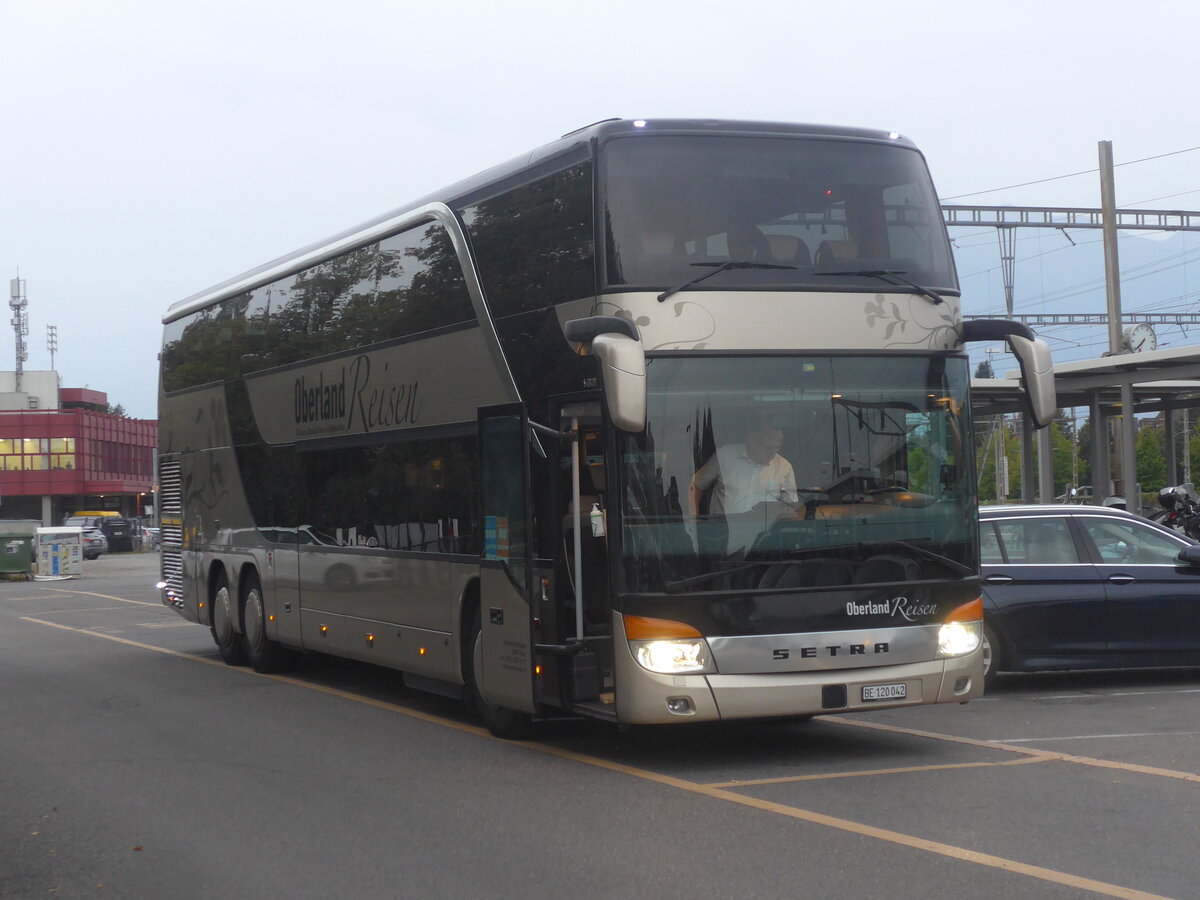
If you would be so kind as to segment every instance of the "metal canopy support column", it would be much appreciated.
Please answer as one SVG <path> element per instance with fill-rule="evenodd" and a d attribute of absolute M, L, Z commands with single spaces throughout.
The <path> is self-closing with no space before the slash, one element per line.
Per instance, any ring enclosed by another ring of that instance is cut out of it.
<path fill-rule="evenodd" d="M 1022 412 L 1018 419 L 1021 428 L 1020 445 L 1021 485 L 1021 500 L 1025 503 L 1035 503 L 1032 424 L 1030 416 L 1026 413 Z"/>
<path fill-rule="evenodd" d="M 1107 422 L 1099 395 L 1094 391 L 1090 397 L 1090 422 L 1092 426 L 1092 480 L 1093 496 L 1097 503 L 1111 494 L 1111 477 L 1109 461 L 1109 440 Z"/>
<path fill-rule="evenodd" d="M 1183 481 L 1180 477 L 1176 444 L 1177 428 L 1177 409 L 1174 403 L 1169 403 L 1164 410 L 1164 423 L 1165 431 L 1164 450 L 1166 477 L 1169 485 L 1175 485 Z"/>
<path fill-rule="evenodd" d="M 1133 398 L 1133 385 L 1127 382 L 1121 385 L 1122 414 L 1120 418 L 1119 437 L 1121 444 L 1121 459 L 1123 490 L 1126 501 L 1126 509 L 1131 512 L 1139 512 L 1141 508 L 1139 491 L 1136 474 L 1135 438 L 1136 422 Z"/>
<path fill-rule="evenodd" d="M 1051 437 L 1052 426 L 1048 426 L 1037 431 L 1039 500 L 1042 504 L 1053 503 L 1055 496 L 1054 490 L 1052 444 Z"/>

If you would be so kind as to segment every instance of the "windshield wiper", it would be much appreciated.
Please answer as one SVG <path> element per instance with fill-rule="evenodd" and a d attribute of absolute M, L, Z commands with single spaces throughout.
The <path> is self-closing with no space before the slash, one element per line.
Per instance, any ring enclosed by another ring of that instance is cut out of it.
<path fill-rule="evenodd" d="M 905 285 L 911 287 L 934 304 L 939 305 L 944 302 L 943 298 L 935 292 L 902 276 L 907 273 L 901 271 L 878 269 L 864 269 L 862 270 L 836 271 L 815 271 L 813 275 L 873 277 L 894 285 Z"/>
<path fill-rule="evenodd" d="M 665 593 L 675 593 L 697 585 L 723 577 L 743 572 L 763 566 L 797 564 L 778 560 L 760 560 L 738 564 L 730 568 L 688 577 L 671 582 L 665 582 L 663 588 Z"/>
<path fill-rule="evenodd" d="M 662 303 L 667 298 L 723 271 L 735 269 L 796 269 L 796 266 L 752 261 L 729 261 L 724 263 L 714 263 L 708 262 L 692 263 L 691 266 L 713 267 L 711 271 L 703 274 L 683 284 L 665 291 L 658 295 L 657 300 Z"/>

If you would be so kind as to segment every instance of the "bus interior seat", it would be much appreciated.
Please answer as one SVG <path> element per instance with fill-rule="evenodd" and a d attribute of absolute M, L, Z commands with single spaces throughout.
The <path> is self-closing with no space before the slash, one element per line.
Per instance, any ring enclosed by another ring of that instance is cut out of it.
<path fill-rule="evenodd" d="M 915 581 L 921 578 L 920 566 L 917 562 L 907 557 L 889 554 L 881 554 L 869 558 L 855 570 L 854 581 L 858 584 L 885 582 Z"/>
<path fill-rule="evenodd" d="M 769 261 L 773 259 L 772 251 L 767 235 L 755 226 L 728 231 L 726 235 L 727 250 L 730 260 L 741 261 Z"/>
<path fill-rule="evenodd" d="M 807 267 L 812 265 L 811 255 L 808 246 L 801 238 L 786 234 L 765 234 L 769 246 L 772 259 L 777 263 L 781 264 Z"/>
<path fill-rule="evenodd" d="M 817 268 L 833 268 L 858 258 L 859 254 L 857 242 L 845 240 L 828 240 L 821 242 L 816 253 L 815 264 Z"/>
<path fill-rule="evenodd" d="M 796 563 L 773 565 L 768 567 L 758 585 L 760 589 L 779 589 L 809 587 L 822 587 L 848 585 L 852 583 L 852 570 L 850 564 L 845 560 L 830 558 L 815 558 Z"/>

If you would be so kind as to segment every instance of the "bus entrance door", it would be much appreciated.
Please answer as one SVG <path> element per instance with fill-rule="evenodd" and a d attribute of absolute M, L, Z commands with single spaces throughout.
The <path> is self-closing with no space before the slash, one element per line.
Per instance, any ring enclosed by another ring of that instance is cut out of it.
<path fill-rule="evenodd" d="M 612 713 L 612 609 L 610 597 L 608 544 L 606 515 L 605 438 L 600 400 L 577 396 L 564 401 L 557 412 L 562 431 L 574 439 L 562 441 L 558 456 L 558 495 L 567 501 L 560 511 L 562 526 L 557 545 L 561 548 L 560 577 L 557 581 L 558 613 L 557 632 L 560 641 L 575 649 L 569 657 L 569 694 L 575 710 L 591 715 Z"/>
<path fill-rule="evenodd" d="M 534 684 L 531 548 L 532 534 L 530 503 L 530 424 L 523 404 L 507 404 L 479 410 L 479 438 L 484 549 L 480 565 L 480 652 L 477 658 L 476 678 L 481 695 L 491 704 L 525 712 L 535 711 Z"/>

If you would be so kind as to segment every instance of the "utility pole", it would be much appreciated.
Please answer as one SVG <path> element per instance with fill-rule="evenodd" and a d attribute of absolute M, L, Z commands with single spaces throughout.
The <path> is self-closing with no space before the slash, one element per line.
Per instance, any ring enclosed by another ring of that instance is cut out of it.
<path fill-rule="evenodd" d="M 22 389 L 23 365 L 28 356 L 25 338 L 28 334 L 28 321 L 26 313 L 27 301 L 25 290 L 25 279 L 20 278 L 18 268 L 18 277 L 12 279 L 10 286 L 10 307 L 13 313 L 11 323 L 14 329 L 16 340 L 15 392 L 20 393 Z"/>
<path fill-rule="evenodd" d="M 1101 180 L 1101 193 L 1109 342 L 1109 355 L 1117 355 L 1124 351 L 1121 330 L 1121 303 L 1117 237 L 1117 224 L 1112 147 L 1111 141 L 1100 141 L 1099 146 L 1099 165 Z M 1137 513 L 1141 508 L 1136 479 L 1135 435 L 1136 421 L 1134 409 L 1132 384 L 1127 383 L 1121 386 L 1121 413 L 1115 444 L 1121 480 L 1119 492 L 1124 495 L 1126 510 Z"/>

